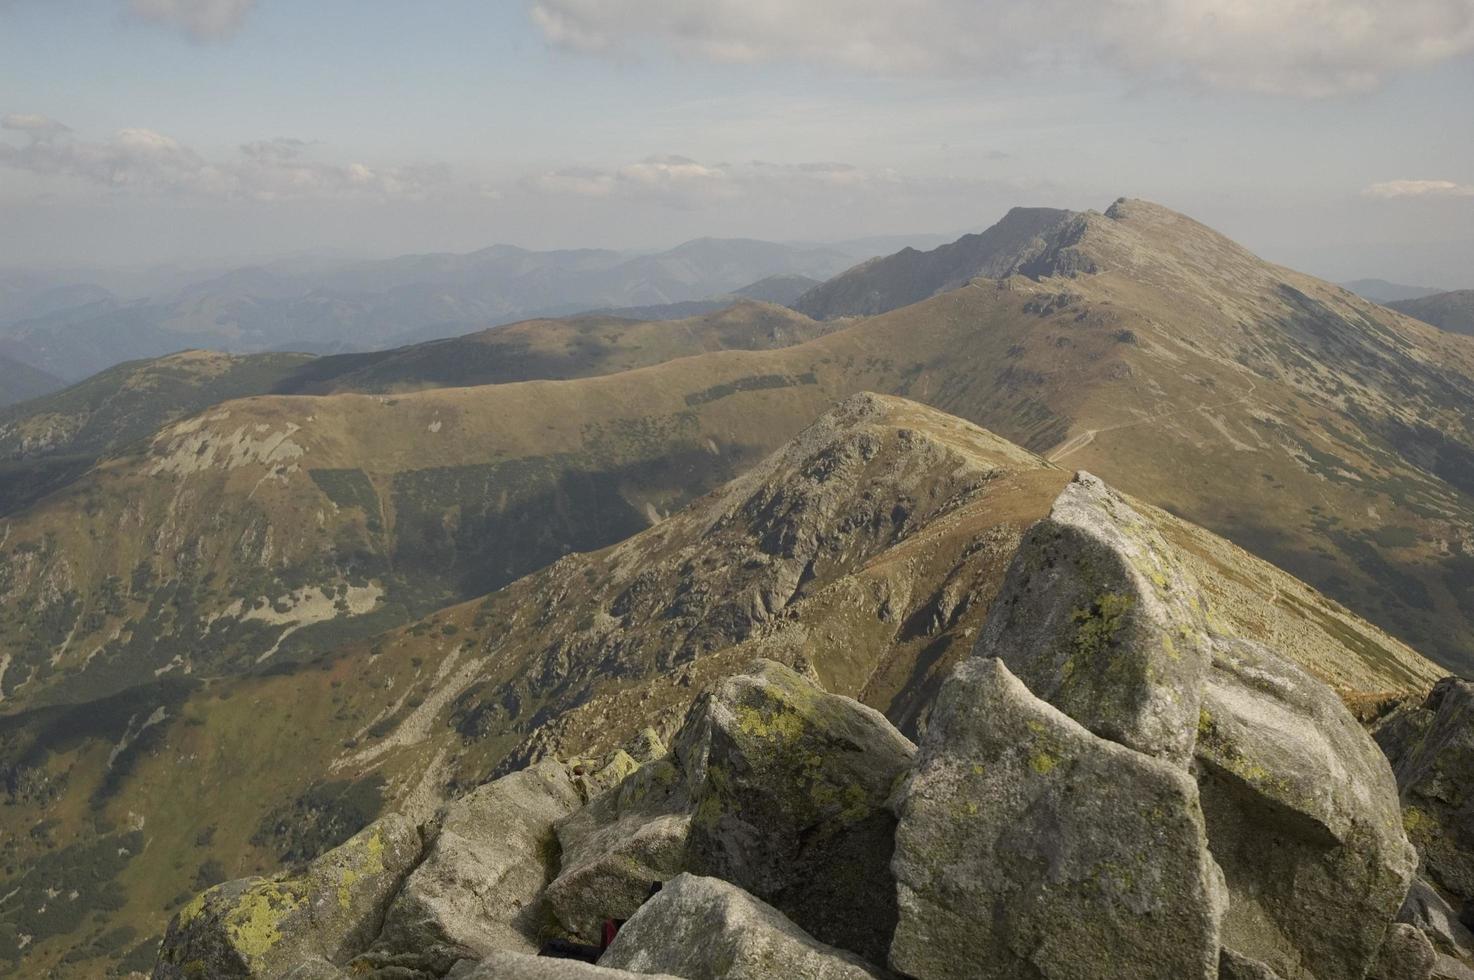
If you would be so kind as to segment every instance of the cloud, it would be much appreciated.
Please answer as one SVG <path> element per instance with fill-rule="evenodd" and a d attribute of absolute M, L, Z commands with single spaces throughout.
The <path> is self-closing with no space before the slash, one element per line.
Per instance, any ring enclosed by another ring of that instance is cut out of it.
<path fill-rule="evenodd" d="M 637 202 L 688 211 L 738 201 L 757 203 L 790 201 L 795 207 L 867 199 L 879 193 L 893 202 L 958 194 L 984 188 L 1024 191 L 1038 188 L 1037 183 L 985 179 L 925 178 L 906 176 L 889 169 L 869 170 L 846 163 L 829 161 L 785 163 L 756 160 L 741 164 L 705 163 L 680 155 L 657 155 L 608 169 L 582 167 L 551 170 L 523 179 L 522 188 L 538 194 Z"/>
<path fill-rule="evenodd" d="M 1363 196 L 1385 199 L 1410 198 L 1468 197 L 1474 197 L 1474 185 L 1458 183 L 1446 180 L 1420 180 L 1400 179 L 1372 184 L 1362 191 Z"/>
<path fill-rule="evenodd" d="M 129 9 L 133 15 L 143 20 L 179 29 L 197 41 L 211 41 L 224 39 L 239 30 L 246 16 L 255 5 L 256 0 L 129 0 Z"/>
<path fill-rule="evenodd" d="M 210 199 L 269 201 L 300 199 L 365 198 L 418 198 L 450 180 L 449 168 L 439 164 L 377 169 L 358 163 L 342 165 L 312 159 L 309 144 L 292 138 L 243 143 L 236 157 L 215 162 L 167 135 L 143 128 L 122 129 L 106 140 L 94 141 L 66 137 L 68 127 L 38 115 L 5 116 L 4 128 L 26 132 L 32 137 L 28 145 L 0 142 L 0 166 L 45 176 L 70 178 L 123 193 L 184 196 Z"/>
<path fill-rule="evenodd" d="M 34 140 L 48 140 L 70 131 L 70 128 L 60 122 L 40 114 L 26 113 L 12 113 L 0 118 L 0 129 L 26 133 Z"/>
<path fill-rule="evenodd" d="M 531 0 L 531 18 L 551 43 L 584 53 L 623 54 L 654 45 L 686 57 L 729 63 L 791 61 L 869 73 L 969 75 L 1000 74 L 1024 67 L 1067 63 L 1102 64 L 1131 73 L 1185 77 L 1214 88 L 1314 97 L 1373 88 L 1393 73 L 1431 65 L 1474 51 L 1474 0 L 913 0 L 903 3 L 892 0 L 707 0 L 700 4 L 674 4 L 664 0 Z"/>

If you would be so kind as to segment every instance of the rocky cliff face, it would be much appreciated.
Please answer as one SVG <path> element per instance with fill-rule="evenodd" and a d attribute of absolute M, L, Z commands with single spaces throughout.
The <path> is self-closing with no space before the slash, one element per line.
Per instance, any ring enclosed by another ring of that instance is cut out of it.
<path fill-rule="evenodd" d="M 1069 483 L 1016 551 L 976 646 L 942 684 L 915 746 L 878 711 L 822 688 L 812 672 L 761 659 L 712 685 L 692 702 L 669 745 L 651 731 L 599 759 L 545 760 L 448 802 L 409 836 L 400 816 L 387 817 L 300 872 L 215 886 L 175 915 L 154 976 L 431 978 L 655 975 L 688 978 L 963 978 L 1249 977 L 1306 980 L 1455 976 L 1464 950 L 1433 896 L 1416 901 L 1417 856 L 1404 829 L 1393 768 L 1331 689 L 1213 603 L 1192 562 L 1137 504 L 1084 473 Z M 1457 752 L 1466 722 L 1446 684 L 1435 701 L 1407 715 L 1397 742 L 1423 754 L 1397 772 L 1450 771 Z M 564 966 L 533 953 L 554 943 L 582 943 L 597 966 Z M 730 501 L 752 501 L 751 485 L 734 489 Z"/>

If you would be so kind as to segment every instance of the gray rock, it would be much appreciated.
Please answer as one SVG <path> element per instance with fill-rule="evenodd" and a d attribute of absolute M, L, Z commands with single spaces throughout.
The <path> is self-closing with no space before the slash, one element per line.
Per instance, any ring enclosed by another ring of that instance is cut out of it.
<path fill-rule="evenodd" d="M 1387 932 L 1385 939 L 1366 976 L 1366 980 L 1428 980 L 1436 960 L 1436 954 L 1429 939 L 1416 927 L 1396 922 Z"/>
<path fill-rule="evenodd" d="M 1474 970 L 1459 960 L 1441 953 L 1437 953 L 1431 975 L 1431 980 L 1474 980 Z"/>
<path fill-rule="evenodd" d="M 1397 921 L 1413 925 L 1427 934 L 1439 952 L 1458 958 L 1474 958 L 1474 934 L 1459 920 L 1458 916 L 1432 885 L 1421 878 L 1415 878 L 1397 915 Z"/>
<path fill-rule="evenodd" d="M 297 965 L 284 975 L 283 980 L 348 980 L 351 974 L 339 967 L 318 957 L 314 957 Z"/>
<path fill-rule="evenodd" d="M 773 905 L 820 941 L 854 951 L 875 962 L 884 960 L 896 919 L 895 886 L 889 870 L 896 820 L 886 804 L 899 781 L 910 769 L 916 748 L 878 712 L 847 697 L 829 694 L 809 679 L 780 664 L 761 660 L 745 673 L 725 679 L 695 704 L 675 742 L 675 753 L 686 776 L 694 812 L 686 855 L 690 871 L 726 880 Z"/>
<path fill-rule="evenodd" d="M 663 974 L 635 973 L 563 959 L 546 958 L 524 953 L 498 952 L 489 955 L 479 962 L 463 961 L 447 974 L 446 980 L 635 980 L 680 980 Z"/>
<path fill-rule="evenodd" d="M 1228 948 L 1221 949 L 1219 964 L 1218 980 L 1283 980 L 1273 970 L 1263 963 L 1240 954 Z"/>
<path fill-rule="evenodd" d="M 773 904 L 822 941 L 883 959 L 896 918 L 894 882 L 888 870 L 896 823 L 885 802 L 908 767 L 916 749 L 877 712 L 848 698 L 827 694 L 812 681 L 782 665 L 760 660 L 743 674 L 721 681 L 692 707 L 668 757 L 649 763 L 558 826 L 564 868 L 546 894 L 559 921 L 572 932 L 592 942 L 605 918 L 628 918 L 642 905 L 653 883 L 686 871 L 723 878 Z"/>
<path fill-rule="evenodd" d="M 1198 723 L 1195 756 L 1210 848 L 1224 873 L 1232 901 L 1222 926 L 1224 944 L 1269 966 L 1288 980 L 1313 976 L 1319 980 L 1359 980 L 1366 972 L 1407 891 L 1417 859 L 1402 830 L 1394 782 L 1382 753 L 1330 689 L 1259 645 L 1241 640 L 1217 640 Z"/>
<path fill-rule="evenodd" d="M 619 784 L 558 824 L 556 830 L 562 853 L 561 870 L 544 895 L 555 917 L 570 932 L 589 942 L 598 940 L 603 920 L 629 918 L 647 897 L 652 883 L 673 877 L 686 867 L 687 838 L 691 821 L 689 800 L 681 770 L 668 758 L 646 764 Z"/>
<path fill-rule="evenodd" d="M 366 967 L 393 966 L 443 973 L 460 958 L 479 958 L 497 949 L 535 951 L 543 938 L 547 916 L 539 897 L 558 867 L 558 845 L 553 825 L 579 807 L 583 801 L 565 766 L 547 761 L 480 787 L 443 808 L 439 830 L 423 862 L 410 874 L 388 911 L 382 931 L 372 950 L 361 958 Z"/>
<path fill-rule="evenodd" d="M 1049 517 L 1032 527 L 1015 557 L 973 654 L 1000 658 L 1028 689 L 1101 737 L 1186 767 L 1192 750 L 1202 685 L 1210 663 L 1209 627 L 1196 584 L 1159 534 L 1125 499 L 1090 474 L 1080 473 L 1057 499 Z"/>
<path fill-rule="evenodd" d="M 1474 900 L 1474 683 L 1450 677 L 1439 682 L 1421 706 L 1399 714 L 1378 730 L 1377 739 L 1390 758 L 1402 797 L 1404 826 L 1422 857 L 1425 876 L 1461 901 Z"/>
<path fill-rule="evenodd" d="M 1029 692 L 999 659 L 974 658 L 963 663 L 941 689 L 915 772 L 898 796 L 899 824 L 893 868 L 899 885 L 900 917 L 889 959 L 894 969 L 920 980 L 960 977 L 1051 980 L 1186 980 L 1219 975 L 1219 924 L 1227 899 L 1220 873 L 1210 854 L 1195 781 L 1177 766 L 1099 737 Z"/>
<path fill-rule="evenodd" d="M 423 845 L 416 826 L 405 818 L 393 814 L 374 823 L 343 844 L 318 858 L 301 875 L 243 879 L 218 885 L 197 897 L 173 918 L 161 947 L 153 976 L 162 980 L 190 977 L 278 977 L 316 958 L 340 965 L 369 945 L 380 929 L 388 905 L 409 871 L 420 858 Z"/>
<path fill-rule="evenodd" d="M 641 973 L 666 972 L 692 980 L 876 980 L 883 975 L 854 954 L 819 943 L 773 908 L 732 884 L 716 879 L 683 874 L 670 881 L 626 923 L 600 961 L 600 965 Z"/>

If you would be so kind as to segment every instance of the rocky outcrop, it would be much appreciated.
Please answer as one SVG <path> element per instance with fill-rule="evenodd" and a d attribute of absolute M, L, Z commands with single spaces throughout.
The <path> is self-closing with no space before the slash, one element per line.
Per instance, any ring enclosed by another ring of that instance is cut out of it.
<path fill-rule="evenodd" d="M 878 712 L 851 699 L 825 693 L 816 684 L 784 666 L 764 660 L 745 673 L 725 680 L 698 701 L 676 741 L 676 754 L 690 788 L 693 813 L 686 861 L 692 871 L 730 881 L 773 905 L 819 939 L 883 962 L 896 919 L 894 883 L 889 868 L 896 823 L 886 804 L 898 781 L 909 771 L 916 748 Z"/>
<path fill-rule="evenodd" d="M 1048 518 L 1033 526 L 1013 562 L 977 647 L 978 655 L 999 657 L 1029 690 L 1100 736 L 1146 754 L 1184 764 L 1191 754 L 1202 688 L 1211 658 L 1208 623 L 1195 585 L 1163 539 L 1125 499 L 1093 476 L 1080 473 L 1058 498 Z"/>
<path fill-rule="evenodd" d="M 559 824 L 556 831 L 562 850 L 561 872 L 548 888 L 546 898 L 553 915 L 565 929 L 587 941 L 597 940 L 604 919 L 628 919 L 648 896 L 652 884 L 671 878 L 685 869 L 687 840 L 691 819 L 683 772 L 670 759 L 660 759 L 640 768 L 620 784 Z"/>
<path fill-rule="evenodd" d="M 1366 980 L 1428 980 L 1435 964 L 1436 954 L 1429 939 L 1416 927 L 1398 922 L 1389 929 L 1370 970 L 1366 974 Z"/>
<path fill-rule="evenodd" d="M 1035 696 L 996 658 L 974 658 L 958 668 L 939 696 L 917 768 L 901 796 L 894 870 L 899 884 L 901 915 L 889 959 L 898 971 L 921 980 L 970 977 L 1109 978 L 1128 980 L 1215 978 L 1218 972 L 1219 924 L 1227 900 L 1221 877 L 1209 853 L 1196 785 L 1183 769 L 1099 737 Z"/>
<path fill-rule="evenodd" d="M 848 698 L 828 694 L 810 680 L 782 665 L 761 660 L 746 672 L 722 681 L 693 705 L 668 757 L 648 764 L 557 828 L 564 854 L 563 871 L 548 889 L 548 901 L 559 920 L 571 931 L 592 940 L 604 918 L 629 918 L 647 897 L 652 883 L 688 871 L 729 880 L 771 903 L 823 941 L 883 960 L 895 921 L 894 886 L 888 868 L 896 824 L 885 804 L 898 779 L 908 770 L 915 748 L 878 713 Z"/>
<path fill-rule="evenodd" d="M 853 954 L 821 944 L 774 909 L 734 885 L 719 879 L 683 874 L 670 881 L 628 921 L 598 963 L 640 974 L 664 971 L 689 980 L 787 980 L 798 976 L 810 980 L 878 980 L 883 975 Z"/>
<path fill-rule="evenodd" d="M 1455 912 L 1431 884 L 1419 877 L 1412 884 L 1397 917 L 1397 921 L 1415 926 L 1428 936 L 1438 953 L 1465 961 L 1474 961 L 1474 935 L 1460 920 Z"/>
<path fill-rule="evenodd" d="M 1262 962 L 1248 958 L 1228 948 L 1224 948 L 1220 953 L 1218 980 L 1282 980 L 1275 972 Z"/>
<path fill-rule="evenodd" d="M 1225 874 L 1232 900 L 1223 924 L 1224 944 L 1269 964 L 1287 980 L 1302 977 L 1357 979 L 1364 974 L 1408 889 L 1417 858 L 1402 832 L 1394 783 L 1384 757 L 1332 691 L 1269 650 L 1249 641 L 1217 639 L 1197 727 L 1195 760 L 1211 850 Z"/>
<path fill-rule="evenodd" d="M 496 952 L 477 962 L 466 960 L 456 966 L 447 976 L 446 980 L 636 980 L 682 980 L 663 974 L 636 973 L 564 959 L 546 958 L 524 953 Z"/>
<path fill-rule="evenodd" d="M 1190 575 L 1134 506 L 1087 474 L 1081 474 L 1025 539 L 970 662 L 959 669 L 938 698 L 918 769 L 901 800 L 896 863 L 903 907 L 891 963 L 916 977 L 969 975 L 961 947 L 1001 970 L 1043 976 L 1213 975 L 1219 941 L 1244 962 L 1256 962 L 1284 980 L 1360 980 L 1372 965 L 1411 879 L 1415 858 L 1399 824 L 1395 787 L 1385 761 L 1332 691 L 1263 646 L 1221 633 Z M 1130 917 L 1167 904 L 1192 923 L 1158 956 L 1158 933 Z M 1153 813 L 1171 815 L 1173 832 L 1159 840 L 1136 822 L 1132 800 L 1161 798 Z M 1111 941 L 1054 939 L 1056 916 L 1062 930 L 1108 928 Z M 1214 901 L 1207 885 L 1191 886 L 1190 867 L 1226 885 L 1227 901 Z M 1103 758 L 1135 789 L 1097 785 Z M 1166 771 L 1195 784 L 1190 791 L 1162 797 Z M 1069 949 L 1090 949 L 1090 964 L 1068 960 Z M 1052 903 L 1095 903 L 1065 916 Z M 1064 721 L 1081 725 L 1096 741 L 1080 738 Z M 1093 873 L 1105 884 L 1085 888 Z"/>
<path fill-rule="evenodd" d="M 1474 899 L 1474 683 L 1450 677 L 1439 682 L 1421 705 L 1401 710 L 1379 727 L 1376 737 L 1392 764 L 1402 798 L 1404 827 L 1422 857 L 1425 876 L 1463 903 Z"/>
<path fill-rule="evenodd" d="M 360 962 L 363 968 L 399 967 L 443 974 L 461 958 L 478 958 L 496 950 L 536 951 L 544 929 L 541 894 L 558 867 L 558 845 L 553 824 L 576 810 L 583 802 L 566 766 L 550 760 L 481 787 L 444 808 L 434 840 L 423 862 L 410 874 L 387 912 L 380 937 Z"/>
<path fill-rule="evenodd" d="M 302 966 L 318 971 L 304 976 L 319 976 L 366 948 L 379 932 L 387 908 L 407 873 L 421 857 L 422 843 L 416 826 L 400 816 L 389 816 L 369 826 L 351 839 L 315 860 L 301 875 L 245 879 L 221 884 L 203 893 L 178 913 L 170 924 L 154 973 L 156 980 L 208 977 L 216 978 L 280 977 Z"/>

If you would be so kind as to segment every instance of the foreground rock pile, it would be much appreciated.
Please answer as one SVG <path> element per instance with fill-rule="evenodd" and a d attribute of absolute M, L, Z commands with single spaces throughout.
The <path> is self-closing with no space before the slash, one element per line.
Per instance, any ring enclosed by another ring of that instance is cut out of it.
<path fill-rule="evenodd" d="M 175 917 L 161 951 L 155 977 L 600 978 L 910 978 L 1376 980 L 1461 976 L 1468 935 L 1450 904 L 1474 892 L 1471 809 L 1461 787 L 1474 786 L 1474 686 L 1450 687 L 1383 726 L 1399 775 L 1331 691 L 1252 638 L 1225 636 L 1174 553 L 1124 498 L 1082 473 L 1025 540 L 972 657 L 943 685 L 918 748 L 872 710 L 776 663 L 761 661 L 698 697 L 668 746 L 652 731 L 599 765 L 546 761 L 478 788 L 419 829 L 387 817 L 295 876 L 226 883 L 208 891 Z M 597 966 L 534 955 L 550 940 L 601 948 Z M 1407 826 L 1428 857 L 1425 883 L 1399 807 L 1399 784 L 1426 802 Z"/>

